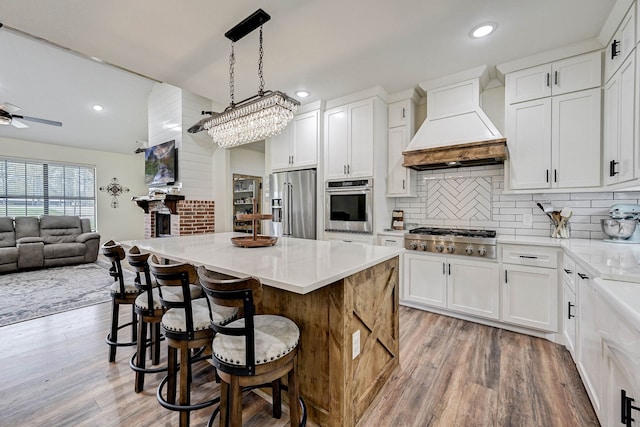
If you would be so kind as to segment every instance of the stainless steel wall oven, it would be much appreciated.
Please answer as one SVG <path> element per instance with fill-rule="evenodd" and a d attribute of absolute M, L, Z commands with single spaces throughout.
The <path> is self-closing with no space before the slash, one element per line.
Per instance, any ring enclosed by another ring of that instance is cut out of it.
<path fill-rule="evenodd" d="M 362 178 L 364 179 L 340 180 L 331 180 L 326 182 L 325 193 L 325 231 L 344 232 L 373 233 L 373 178 Z"/>

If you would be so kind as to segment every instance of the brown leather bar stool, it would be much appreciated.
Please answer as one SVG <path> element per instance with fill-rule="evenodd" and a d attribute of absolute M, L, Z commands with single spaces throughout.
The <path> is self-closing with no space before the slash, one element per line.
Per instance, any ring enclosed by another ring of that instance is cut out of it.
<path fill-rule="evenodd" d="M 291 426 L 306 426 L 306 407 L 300 395 L 297 374 L 297 360 L 300 332 L 298 326 L 291 320 L 283 316 L 269 315 L 255 315 L 255 306 L 261 302 L 263 294 L 261 281 L 253 277 L 223 280 L 213 277 L 213 273 L 201 266 L 198 270 L 201 286 L 213 304 L 240 308 L 243 317 L 226 325 L 215 324 L 211 325 L 215 333 L 212 344 L 212 362 L 217 369 L 221 380 L 220 403 L 220 426 L 240 427 L 242 423 L 242 393 L 247 390 L 263 387 L 271 387 L 273 394 L 273 417 L 280 418 L 281 412 L 280 388 L 288 389 L 290 422 Z M 287 380 L 287 387 L 281 386 L 280 380 L 286 376 Z M 213 412 L 209 425 L 213 422 L 217 412 Z"/>
<path fill-rule="evenodd" d="M 166 371 L 167 367 L 150 368 L 146 367 L 146 353 L 149 348 L 151 363 L 155 366 L 160 363 L 160 353 L 162 336 L 160 326 L 164 310 L 160 301 L 159 290 L 151 277 L 148 261 L 150 254 L 141 252 L 137 246 L 133 246 L 127 253 L 127 261 L 137 274 L 140 279 L 138 286 L 141 291 L 135 301 L 134 310 L 138 316 L 137 349 L 130 359 L 130 366 L 135 373 L 135 382 L 134 389 L 137 394 L 144 389 L 144 373 L 156 373 Z M 199 296 L 199 287 L 197 291 Z"/>
<path fill-rule="evenodd" d="M 125 253 L 123 248 L 111 240 L 102 245 L 102 253 L 112 264 L 109 273 L 114 279 L 114 283 L 110 286 L 110 293 L 112 300 L 112 309 L 110 333 L 106 338 L 106 342 L 110 346 L 109 355 L 109 361 L 114 363 L 116 356 L 117 347 L 126 346 L 133 346 L 137 344 L 137 315 L 134 308 L 135 300 L 141 292 L 136 283 L 125 283 L 121 262 L 125 257 Z M 123 325 L 119 325 L 119 313 L 120 305 L 131 305 L 131 321 Z M 131 325 L 131 341 L 118 341 L 118 331 Z M 138 276 L 135 280 L 139 280 Z"/>
<path fill-rule="evenodd" d="M 160 302 L 166 311 L 162 317 L 161 326 L 167 343 L 168 353 L 168 371 L 158 388 L 157 397 L 162 406 L 171 410 L 180 411 L 180 427 L 189 426 L 189 417 L 190 411 L 204 408 L 219 402 L 219 397 L 193 405 L 190 401 L 191 364 L 198 361 L 211 358 L 209 350 L 214 333 L 210 324 L 227 323 L 236 317 L 237 309 L 230 307 L 214 306 L 205 298 L 196 298 L 192 296 L 194 286 L 201 290 L 195 267 L 189 264 L 161 264 L 153 254 L 148 261 L 150 270 L 158 282 Z M 179 383 L 179 401 L 176 405 L 176 389 Z M 162 394 L 165 384 L 167 385 L 166 400 Z"/>

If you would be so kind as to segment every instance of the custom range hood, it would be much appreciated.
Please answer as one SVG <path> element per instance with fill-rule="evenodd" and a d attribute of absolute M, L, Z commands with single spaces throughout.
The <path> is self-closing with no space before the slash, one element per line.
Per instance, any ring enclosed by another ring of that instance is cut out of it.
<path fill-rule="evenodd" d="M 480 92 L 488 80 L 488 66 L 481 66 L 468 71 L 431 81 L 418 84 L 427 93 L 427 117 L 403 153 L 404 159 L 403 166 L 418 170 L 423 170 L 502 163 L 507 155 L 506 140 L 480 108 Z"/>

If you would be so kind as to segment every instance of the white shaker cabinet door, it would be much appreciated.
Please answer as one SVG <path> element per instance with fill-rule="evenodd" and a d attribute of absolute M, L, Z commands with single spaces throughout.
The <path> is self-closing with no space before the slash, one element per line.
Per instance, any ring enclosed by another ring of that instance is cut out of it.
<path fill-rule="evenodd" d="M 597 187 L 601 182 L 601 89 L 597 88 L 553 97 L 552 101 L 552 156 L 553 162 L 552 187 L 564 188 Z"/>
<path fill-rule="evenodd" d="M 551 96 L 551 64 L 542 65 L 507 74 L 506 79 L 506 96 L 508 104 L 512 104 Z"/>
<path fill-rule="evenodd" d="M 431 257 L 427 255 L 419 254 L 412 254 L 408 252 L 404 254 L 405 269 L 404 270 L 406 286 L 405 291 L 404 298 L 409 301 L 428 306 L 446 308 L 447 304 L 446 275 L 446 261 L 444 257 Z"/>
<path fill-rule="evenodd" d="M 281 133 L 272 137 L 270 146 L 271 154 L 271 162 L 272 170 L 285 170 L 291 167 L 291 152 L 290 148 L 291 128 L 291 123 L 281 131 Z"/>
<path fill-rule="evenodd" d="M 291 153 L 293 166 L 296 168 L 315 167 L 317 164 L 317 158 L 319 139 L 319 111 L 312 111 L 295 117 L 292 122 L 292 137 L 291 142 L 292 148 Z"/>
<path fill-rule="evenodd" d="M 350 177 L 368 177 L 373 176 L 373 160 L 374 156 L 373 149 L 373 103 L 372 99 L 349 105 L 349 111 L 350 121 L 349 125 L 350 139 L 350 152 L 348 168 L 348 173 Z"/>
<path fill-rule="evenodd" d="M 510 163 L 510 185 L 512 189 L 550 188 L 551 158 L 551 98 L 545 98 L 512 105 L 507 108 L 507 141 Z"/>
<path fill-rule="evenodd" d="M 558 277 L 556 269 L 552 269 L 515 265 L 505 266 L 502 296 L 502 321 L 551 332 L 557 332 Z"/>
<path fill-rule="evenodd" d="M 326 130 L 325 134 L 326 142 L 325 151 L 326 149 L 326 179 L 337 178 L 342 178 L 347 176 L 347 169 L 349 144 L 348 133 L 348 125 L 347 108 L 346 107 L 336 108 L 326 112 Z"/>
<path fill-rule="evenodd" d="M 499 304 L 500 300 L 499 279 L 499 268 L 497 263 L 471 260 L 454 260 L 450 258 L 447 266 L 449 278 L 447 287 L 448 293 L 448 309 L 490 319 L 498 320 L 500 316 Z"/>

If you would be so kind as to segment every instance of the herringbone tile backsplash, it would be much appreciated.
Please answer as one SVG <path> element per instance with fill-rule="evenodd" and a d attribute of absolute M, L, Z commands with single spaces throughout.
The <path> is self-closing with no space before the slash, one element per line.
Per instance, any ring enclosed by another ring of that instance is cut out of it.
<path fill-rule="evenodd" d="M 499 234 L 512 235 L 550 236 L 550 222 L 546 215 L 537 207 L 536 202 L 551 203 L 557 211 L 569 206 L 573 211 L 571 222 L 571 237 L 600 239 L 605 237 L 600 228 L 600 218 L 608 218 L 608 210 L 611 205 L 618 203 L 637 204 L 640 198 L 640 192 L 596 192 L 511 194 L 503 193 L 504 185 L 504 167 L 499 165 L 432 171 L 422 171 L 417 174 L 417 198 L 396 198 L 396 208 L 404 210 L 406 227 L 429 226 L 496 229 Z"/>

